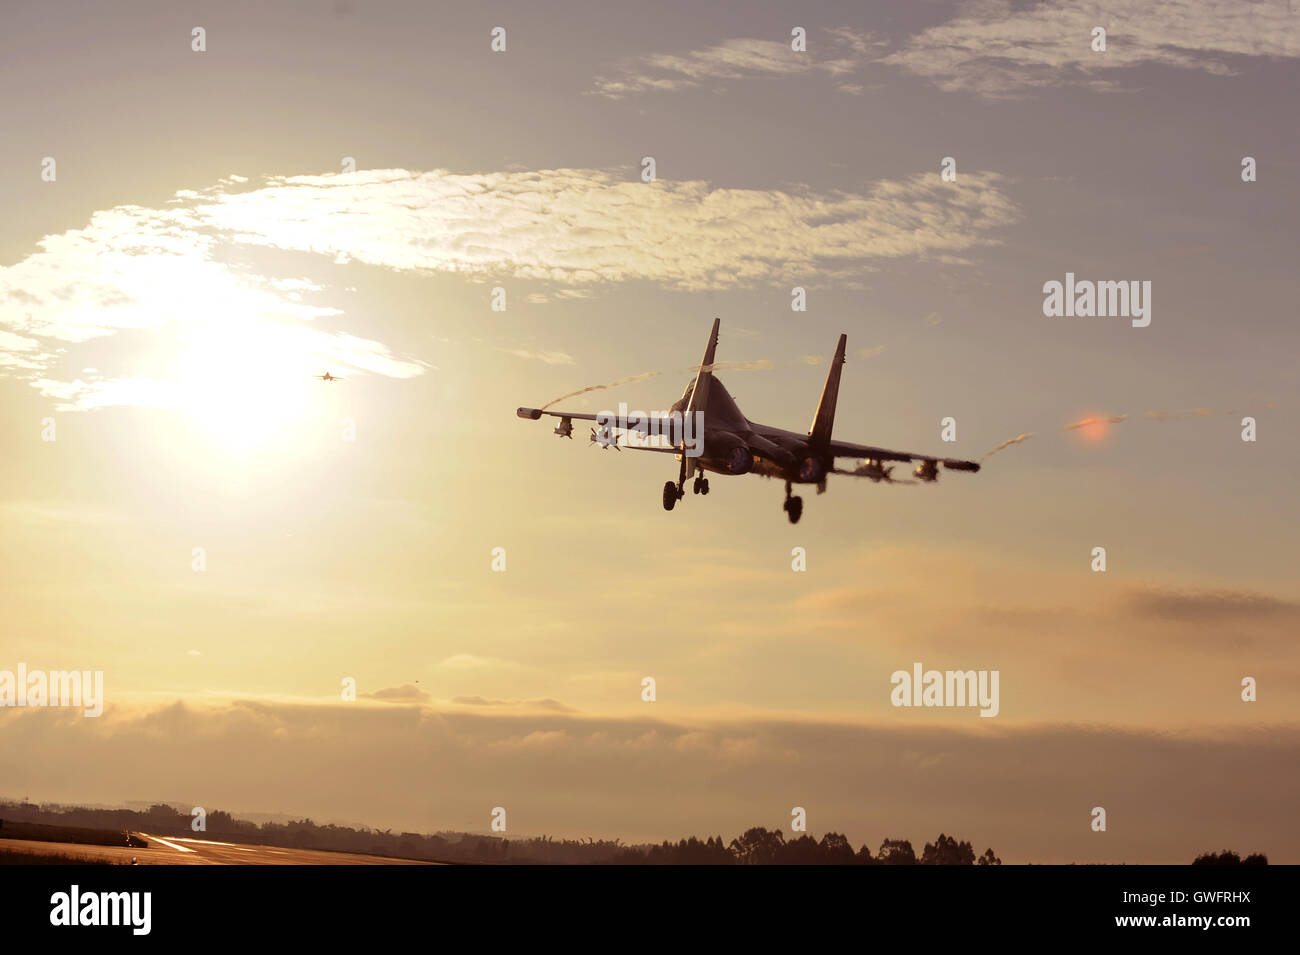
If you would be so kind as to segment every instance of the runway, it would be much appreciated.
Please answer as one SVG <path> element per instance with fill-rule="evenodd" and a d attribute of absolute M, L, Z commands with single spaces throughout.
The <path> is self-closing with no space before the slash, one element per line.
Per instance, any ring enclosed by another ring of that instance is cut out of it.
<path fill-rule="evenodd" d="M 159 837 L 137 831 L 135 835 L 149 840 L 148 848 L 135 848 L 24 840 L 0 839 L 0 851 L 7 849 L 43 855 L 59 855 L 92 862 L 149 865 L 431 865 L 436 863 L 351 853 L 257 845 L 248 845 L 181 837 Z"/>

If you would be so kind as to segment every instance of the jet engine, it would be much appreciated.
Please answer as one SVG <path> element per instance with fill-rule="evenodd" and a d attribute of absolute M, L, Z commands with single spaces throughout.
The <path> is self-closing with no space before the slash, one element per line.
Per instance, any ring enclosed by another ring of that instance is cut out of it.
<path fill-rule="evenodd" d="M 800 480 L 806 482 L 820 482 L 826 474 L 826 467 L 824 462 L 819 456 L 809 454 L 799 458 L 797 474 Z"/>
<path fill-rule="evenodd" d="M 748 473 L 753 467 L 753 457 L 748 448 L 741 444 L 731 449 L 724 458 L 724 465 L 730 475 L 742 475 Z"/>
<path fill-rule="evenodd" d="M 913 473 L 920 480 L 926 482 L 933 482 L 937 480 L 938 474 L 938 468 L 937 461 L 930 459 L 926 459 L 916 467 Z"/>
<path fill-rule="evenodd" d="M 705 450 L 707 457 L 720 462 L 729 475 L 742 475 L 747 473 L 753 468 L 753 455 L 749 447 L 739 436 L 729 432 L 717 432 L 710 434 Z"/>

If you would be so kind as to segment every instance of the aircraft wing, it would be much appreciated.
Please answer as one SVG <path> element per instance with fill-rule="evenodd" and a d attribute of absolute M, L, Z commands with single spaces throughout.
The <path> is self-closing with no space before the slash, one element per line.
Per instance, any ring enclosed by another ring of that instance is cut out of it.
<path fill-rule="evenodd" d="M 621 449 L 653 451 L 663 453 L 678 454 L 682 453 L 680 448 L 664 446 L 645 445 L 617 444 L 611 445 Z"/>
<path fill-rule="evenodd" d="M 615 428 L 614 430 L 631 430 L 644 433 L 653 430 L 662 435 L 675 434 L 680 435 L 682 424 L 682 417 L 669 418 L 657 416 L 638 417 L 629 415 L 627 421 L 638 426 L 628 429 Z M 576 413 L 519 407 L 516 412 L 518 417 L 538 421 L 543 415 L 572 420 L 597 421 L 597 415 L 588 413 Z"/>
<path fill-rule="evenodd" d="M 918 462 L 940 462 L 948 469 L 976 472 L 980 470 L 980 463 L 949 458 L 942 458 L 932 455 L 895 451 L 832 439 L 829 443 L 829 451 L 835 457 L 844 457 L 867 458 L 877 461 Z"/>
<path fill-rule="evenodd" d="M 517 417 L 535 420 L 539 420 L 543 415 L 580 420 L 596 421 L 596 414 L 559 412 L 526 408 L 517 408 Z"/>

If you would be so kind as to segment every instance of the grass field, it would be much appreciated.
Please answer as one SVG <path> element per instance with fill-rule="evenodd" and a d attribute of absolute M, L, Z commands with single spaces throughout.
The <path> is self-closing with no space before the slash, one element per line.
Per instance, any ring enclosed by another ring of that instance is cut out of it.
<path fill-rule="evenodd" d="M 0 839 L 4 839 L 142 848 L 147 846 L 147 841 L 126 831 L 20 822 L 0 819 Z"/>
<path fill-rule="evenodd" d="M 72 855 L 64 853 L 50 854 L 9 849 L 0 845 L 0 865 L 104 865 L 127 864 L 106 859 Z"/>

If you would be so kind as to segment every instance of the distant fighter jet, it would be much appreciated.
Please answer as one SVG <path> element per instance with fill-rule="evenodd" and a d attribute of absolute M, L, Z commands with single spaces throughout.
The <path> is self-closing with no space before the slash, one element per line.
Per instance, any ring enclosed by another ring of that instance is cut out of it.
<path fill-rule="evenodd" d="M 920 482 L 931 483 L 937 480 L 940 461 L 946 469 L 979 472 L 979 463 L 859 445 L 833 439 L 832 429 L 847 337 L 841 335 L 811 428 L 805 435 L 749 421 L 713 371 L 720 321 L 715 319 L 698 374 L 669 412 L 694 421 L 696 412 L 703 412 L 704 433 L 695 437 L 703 444 L 699 456 L 689 456 L 681 422 L 665 416 L 637 416 L 635 425 L 622 430 L 631 432 L 682 435 L 670 446 L 617 443 L 611 437 L 607 415 L 590 440 L 603 445 L 673 453 L 680 462 L 679 479 L 664 484 L 662 502 L 668 512 L 685 494 L 685 481 L 693 476 L 693 494 L 709 494 L 709 481 L 703 471 L 735 476 L 751 473 L 785 480 L 785 501 L 783 508 L 792 524 L 800 521 L 803 499 L 791 495 L 792 484 L 816 484 L 819 494 L 824 491 L 829 473 L 868 478 L 876 482 L 907 483 L 893 480 L 883 462 L 919 462 L 912 473 Z M 517 416 L 535 421 L 546 415 L 561 418 L 553 433 L 571 438 L 573 419 L 598 421 L 597 415 L 518 407 Z M 850 471 L 834 467 L 836 458 L 865 459 L 862 465 Z"/>
<path fill-rule="evenodd" d="M 326 381 L 346 380 L 339 377 L 331 375 L 328 371 L 322 375 L 312 376 Z"/>

